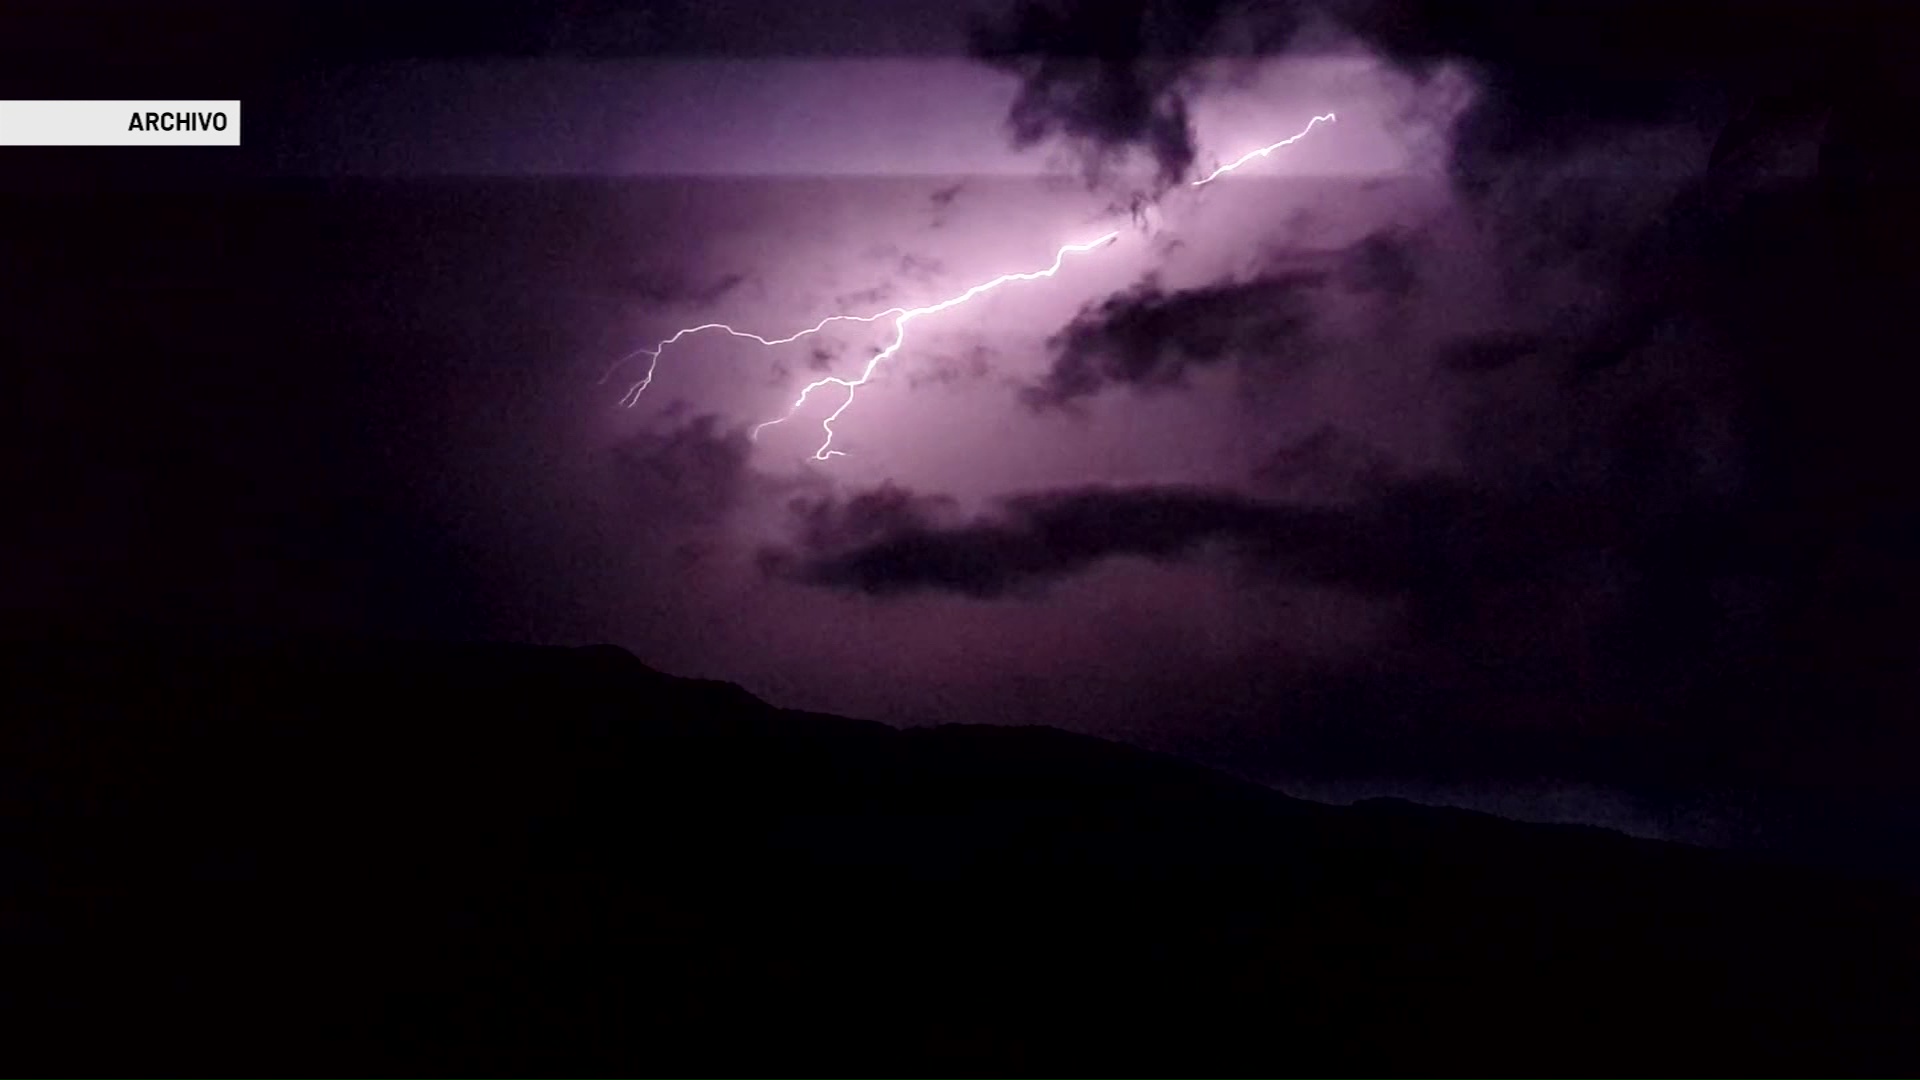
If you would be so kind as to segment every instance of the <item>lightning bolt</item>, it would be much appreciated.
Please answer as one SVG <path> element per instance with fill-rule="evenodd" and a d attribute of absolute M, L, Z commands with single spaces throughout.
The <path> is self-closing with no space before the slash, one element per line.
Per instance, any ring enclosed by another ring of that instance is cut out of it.
<path fill-rule="evenodd" d="M 803 406 L 814 391 L 826 385 L 840 386 L 846 390 L 845 400 L 821 423 L 827 438 L 812 456 L 816 460 L 824 461 L 834 456 L 844 456 L 844 452 L 831 449 L 834 434 L 832 423 L 853 404 L 856 389 L 870 380 L 880 364 L 898 352 L 905 342 L 907 325 L 915 318 L 933 314 L 958 306 L 1007 283 L 1051 278 L 1060 270 L 1068 254 L 1084 254 L 1116 241 L 1120 235 L 1116 230 L 1091 241 L 1060 247 L 1048 268 L 1038 271 L 1004 274 L 971 287 L 959 295 L 924 307 L 901 310 L 895 318 L 893 340 L 869 361 L 859 377 L 851 380 L 829 376 L 805 386 L 785 415 L 759 424 L 751 430 L 750 439 L 756 439 L 762 429 L 788 420 Z"/>
<path fill-rule="evenodd" d="M 661 353 L 670 345 L 696 332 L 718 330 L 768 346 L 785 344 L 810 335 L 840 321 L 872 323 L 892 316 L 894 332 L 891 341 L 868 362 L 858 378 L 825 377 L 805 386 L 785 414 L 753 427 L 749 437 L 755 440 L 764 428 L 790 420 L 816 390 L 833 384 L 846 390 L 845 400 L 821 424 L 827 437 L 812 456 L 818 461 L 845 454 L 832 448 L 833 424 L 853 403 L 857 388 L 868 383 L 882 363 L 897 353 L 905 344 L 908 325 L 917 318 L 954 308 L 1007 283 L 1052 278 L 1063 266 L 1068 255 L 1088 253 L 1118 240 L 1118 230 L 1084 243 L 1066 245 L 1058 249 L 1051 264 L 1044 270 L 999 275 L 940 302 L 916 308 L 893 307 L 868 316 L 834 315 L 787 337 L 771 338 L 738 330 L 726 324 L 714 323 L 683 329 L 652 347 L 634 351 L 615 363 L 601 380 L 603 384 L 620 366 L 642 355 L 650 358 L 646 375 L 630 387 L 620 403 L 631 408 L 651 383 Z"/>
<path fill-rule="evenodd" d="M 789 343 L 818 332 L 833 323 L 843 321 L 871 323 L 891 315 L 906 312 L 901 308 L 893 308 L 867 316 L 837 315 L 828 317 L 810 327 L 785 337 L 772 339 L 736 329 L 727 324 L 711 323 L 682 329 L 651 347 L 635 350 L 614 362 L 599 382 L 603 385 L 623 366 L 640 356 L 649 357 L 646 374 L 630 387 L 619 403 L 625 407 L 632 407 L 651 384 L 661 355 L 667 347 L 690 335 L 709 330 L 720 330 L 731 336 L 745 338 L 766 346 L 775 346 Z"/>
<path fill-rule="evenodd" d="M 1305 128 L 1291 137 L 1250 152 L 1233 162 L 1219 167 L 1203 179 L 1191 183 L 1190 187 L 1199 187 L 1211 182 L 1223 175 L 1236 169 L 1254 159 L 1267 156 L 1276 150 L 1289 146 L 1310 133 L 1317 124 L 1334 122 L 1336 118 L 1332 112 L 1311 119 Z"/>
<path fill-rule="evenodd" d="M 858 378 L 824 377 L 805 386 L 785 414 L 754 426 L 749 437 L 755 440 L 763 429 L 790 420 L 818 389 L 834 385 L 846 391 L 844 400 L 821 424 L 826 438 L 811 457 L 821 462 L 846 453 L 832 448 L 834 434 L 833 423 L 853 404 L 857 389 L 869 382 L 881 364 L 904 348 L 909 322 L 956 307 L 1010 282 L 1051 278 L 1062 268 L 1068 255 L 1085 254 L 1119 240 L 1118 230 L 1084 243 L 1066 245 L 1058 249 L 1051 264 L 1043 270 L 1003 274 L 976 285 L 951 298 L 918 308 L 893 307 L 868 315 L 833 315 L 787 336 L 772 338 L 740 330 L 723 323 L 709 323 L 681 329 L 650 347 L 634 350 L 613 363 L 599 381 L 602 385 L 624 366 L 641 356 L 647 357 L 647 369 L 642 378 L 630 386 L 619 402 L 624 408 L 636 405 L 653 380 L 661 356 L 668 347 L 693 334 L 714 330 L 770 347 L 787 344 L 816 333 L 837 322 L 873 323 L 892 317 L 894 333 L 890 342 L 868 361 Z M 1200 187 L 1257 158 L 1266 156 L 1307 136 L 1318 124 L 1335 122 L 1334 113 L 1313 117 L 1305 128 L 1291 137 L 1253 151 L 1190 185 Z"/>

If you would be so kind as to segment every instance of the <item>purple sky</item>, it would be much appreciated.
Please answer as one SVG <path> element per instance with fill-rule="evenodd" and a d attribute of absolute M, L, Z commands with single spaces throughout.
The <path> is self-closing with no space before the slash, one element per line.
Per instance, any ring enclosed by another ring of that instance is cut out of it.
<path fill-rule="evenodd" d="M 636 640 L 616 596 L 604 632 L 677 669 L 734 679 L 797 705 L 919 721 L 960 718 L 986 697 L 1005 720 L 1063 719 L 1084 711 L 1090 688 L 1146 667 L 1176 670 L 1267 648 L 1307 658 L 1369 641 L 1393 616 L 1379 604 L 1297 587 L 1257 596 L 1229 576 L 1118 561 L 1033 603 L 936 597 L 880 601 L 765 580 L 751 569 L 755 545 L 781 539 L 784 490 L 862 491 L 886 483 L 955 497 L 969 513 L 1006 494 L 1088 483 L 1243 485 L 1260 459 L 1332 422 L 1397 459 L 1436 468 L 1446 461 L 1445 412 L 1424 380 L 1397 369 L 1365 298 L 1337 298 L 1325 312 L 1323 355 L 1310 369 L 1269 377 L 1208 373 L 1189 393 L 1107 397 L 1082 415 L 1033 415 L 1015 392 L 1045 371 L 1045 339 L 1079 310 L 1155 271 L 1174 289 L 1246 273 L 1264 245 L 1283 245 L 1305 264 L 1336 265 L 1344 248 L 1388 225 L 1417 226 L 1445 209 L 1445 179 L 1412 167 L 1405 136 L 1381 123 L 1396 104 L 1376 69 L 1359 59 L 1276 65 L 1266 75 L 1269 143 L 1336 105 L 1343 119 L 1224 182 L 1167 200 L 1156 235 L 1147 235 L 1082 188 L 1046 183 L 1035 160 L 1006 151 L 994 78 L 959 63 L 767 63 L 758 90 L 708 94 L 704 108 L 759 122 L 729 129 L 725 145 L 689 123 L 669 143 L 713 172 L 821 173 L 846 179 L 764 186 L 700 182 L 668 216 L 645 197 L 623 209 L 621 247 L 639 275 L 746 281 L 713 303 L 662 307 L 609 296 L 599 309 L 607 331 L 579 361 L 582 370 L 685 324 L 718 318 L 772 337 L 834 313 L 935 302 L 1000 273 L 1045 268 L 1058 246 L 1123 228 L 1122 242 L 1069 260 L 1055 279 L 1019 284 L 911 325 L 909 342 L 839 422 L 841 459 L 809 462 L 830 397 L 761 437 L 749 464 L 768 494 L 745 502 L 717 528 L 719 550 L 687 571 L 657 575 L 647 547 L 632 550 L 635 598 L 685 611 L 662 640 Z M 640 408 L 605 411 L 628 379 L 580 399 L 589 425 L 610 446 L 702 413 L 735 428 L 780 414 L 810 373 L 807 342 L 774 349 L 713 334 L 669 348 Z M 830 371 L 855 372 L 887 331 L 856 326 L 811 339 L 843 352 Z M 1471 286 L 1462 276 L 1432 309 L 1408 317 L 1457 325 Z M 945 90 L 940 139 L 909 137 L 928 126 L 915 85 Z M 683 65 L 654 76 L 693 95 L 717 66 Z M 866 87 L 871 105 L 841 116 L 807 103 L 860 98 L 849 87 Z M 943 207 L 931 200 L 955 181 L 890 179 L 943 172 L 967 176 Z M 1254 110 L 1229 97 L 1220 112 L 1243 128 Z M 761 110 L 769 95 L 792 101 L 791 112 Z"/>
<path fill-rule="evenodd" d="M 1274 723 L 1284 688 L 1390 661 L 1420 670 L 1456 662 L 1413 598 L 1325 581 L 1255 575 L 1205 549 L 1170 561 L 1118 556 L 1007 595 L 986 598 L 929 590 L 875 596 L 768 574 L 764 554 L 799 542 L 798 503 L 842 504 L 881 489 L 949 500 L 942 520 L 960 524 L 1021 493 L 1178 485 L 1298 507 L 1366 507 L 1378 474 L 1458 485 L 1561 470 L 1556 431 L 1600 424 L 1636 399 L 1564 401 L 1543 372 L 1511 369 L 1469 381 L 1432 359 L 1454 340 L 1587 333 L 1607 311 L 1606 288 L 1571 258 L 1513 273 L 1519 244 L 1463 208 L 1448 172 L 1448 125 L 1475 93 L 1471 78 L 1444 65 L 1419 80 L 1359 53 L 1267 62 L 1194 100 L 1203 165 L 1298 132 L 1313 115 L 1334 111 L 1340 120 L 1202 190 L 1175 189 L 1144 224 L 1113 208 L 1111 189 L 1088 190 L 1061 149 L 1010 150 L 1001 124 L 1012 88 L 999 75 L 960 61 L 794 61 L 406 66 L 406 83 L 381 74 L 379 100 L 433 101 L 444 119 L 412 111 L 387 122 L 435 135 L 423 142 L 375 127 L 366 144 L 393 156 L 332 159 L 349 171 L 670 174 L 609 191 L 591 233 L 553 256 L 574 340 L 540 381 L 539 421 L 463 467 L 490 476 L 464 514 L 478 543 L 544 594 L 504 634 L 537 640 L 616 641 L 667 670 L 736 681 L 781 704 L 905 722 L 1042 722 L 1189 751 Z M 1049 340 L 1086 310 L 1151 276 L 1170 295 L 1282 272 L 1311 275 L 1305 323 L 1286 340 L 1241 340 L 1224 363 L 1191 366 L 1175 390 L 1113 386 L 1062 409 L 1035 410 L 1022 399 L 1055 362 Z M 823 373 L 856 374 L 887 329 L 847 325 L 778 349 L 709 333 L 670 346 L 637 408 L 614 405 L 640 368 L 598 385 L 609 359 L 713 319 L 772 337 L 827 316 L 936 302 L 1000 273 L 1043 269 L 1058 247 L 1115 229 L 1120 243 L 1070 260 L 1053 280 L 1019 284 L 923 321 L 839 422 L 833 461 L 811 461 L 830 393 L 749 447 L 725 437 L 783 412 L 800 386 Z M 1579 195 L 1595 214 L 1636 221 L 1703 170 L 1709 143 L 1698 131 L 1650 126 L 1615 132 L 1588 162 L 1559 158 L 1515 184 L 1515 200 L 1627 166 L 1631 187 Z M 1465 648 L 1520 653 L 1540 642 L 1574 665 L 1616 614 L 1604 550 L 1557 569 L 1559 593 L 1459 629 Z M 1489 395 L 1506 395 L 1524 428 L 1486 430 Z M 1688 484 L 1716 484 L 1711 434 Z M 1367 266 L 1382 244 L 1404 280 L 1383 282 Z M 1698 422 L 1709 430 L 1727 404 L 1703 389 Z M 1391 723 L 1359 738 L 1395 739 Z"/>
<path fill-rule="evenodd" d="M 206 96 L 247 100 L 247 145 L 231 158 L 44 157 L 4 179 L 56 201 L 21 205 L 5 325 L 43 355 L 13 439 L 67 464 L 32 474 L 22 514 L 41 573 L 21 585 L 21 625 L 102 618 L 337 629 L 622 644 L 661 669 L 733 680 L 776 702 L 904 722 L 1044 722 L 1169 748 L 1283 783 L 1585 792 L 1618 821 L 1623 789 L 1740 782 L 1896 791 L 1903 728 L 1879 721 L 1915 694 L 1905 638 L 1873 614 L 1911 595 L 1900 557 L 1904 425 L 1869 367 L 1903 327 L 1900 171 L 1910 152 L 1868 72 L 1908 72 L 1903 52 L 1822 18 L 1776 13 L 1731 26 L 1717 10 L 1551 4 L 1513 7 L 1491 22 L 1455 5 L 1335 2 L 1278 57 L 1191 63 L 1182 46 L 1110 67 L 1072 63 L 1076 33 L 1100 43 L 1129 10 L 1167 36 L 1198 6 L 1051 2 L 1059 40 L 1015 44 L 1059 61 L 1000 68 L 969 58 L 955 8 L 843 0 L 807 8 L 740 1 L 505 9 L 451 19 L 429 4 L 365 23 L 312 4 L 285 26 L 231 4 L 237 52 L 211 37 L 194 46 Z M 617 405 L 631 377 L 598 382 L 611 360 L 707 320 L 779 336 L 834 314 L 934 302 L 1115 228 L 1120 242 L 921 322 L 841 420 L 831 462 L 809 461 L 830 395 L 749 445 L 745 430 L 783 411 L 808 379 L 857 373 L 886 328 L 846 326 L 776 350 L 712 334 L 671 347 L 637 408 Z M 1330 113 L 1339 121 L 1197 192 L 1177 183 L 1138 219 L 1124 208 L 1162 169 L 1206 170 Z M 162 179 L 190 193 L 59 204 L 72 180 L 123 193 Z M 1879 694 L 1840 737 L 1825 695 L 1860 685 Z M 77 212 L 122 245 L 77 249 L 53 225 Z M 1133 155 L 1088 184 L 1088 148 Z M 70 65 L 48 53 L 34 76 L 49 97 Z M 1285 22 L 1295 5 L 1248 3 L 1233 10 Z M 1016 116 L 1040 138 L 1016 149 Z"/>

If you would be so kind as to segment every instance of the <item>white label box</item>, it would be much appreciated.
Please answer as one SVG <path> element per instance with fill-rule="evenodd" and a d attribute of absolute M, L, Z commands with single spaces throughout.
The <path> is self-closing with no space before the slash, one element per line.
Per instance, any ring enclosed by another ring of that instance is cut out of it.
<path fill-rule="evenodd" d="M 0 100 L 0 146 L 239 146 L 241 139 L 241 102 L 234 100 Z"/>

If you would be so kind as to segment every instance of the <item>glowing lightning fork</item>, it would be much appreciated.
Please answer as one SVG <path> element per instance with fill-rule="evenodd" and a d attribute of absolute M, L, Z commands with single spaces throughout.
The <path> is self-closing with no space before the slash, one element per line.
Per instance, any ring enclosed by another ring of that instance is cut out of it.
<path fill-rule="evenodd" d="M 750 437 L 756 439 L 761 430 L 792 418 L 815 390 L 830 384 L 846 389 L 846 399 L 821 423 L 827 437 L 812 456 L 823 461 L 845 453 L 832 448 L 834 422 L 852 405 L 856 389 L 868 382 L 881 363 L 896 354 L 904 346 L 907 324 L 915 318 L 950 309 L 1008 282 L 1050 278 L 1061 269 L 1067 255 L 1086 253 L 1119 239 L 1117 230 L 1088 242 L 1060 247 L 1049 267 L 1040 271 L 1006 274 L 974 286 L 959 295 L 931 305 L 911 309 L 894 307 L 866 316 L 834 315 L 786 337 L 770 338 L 736 329 L 724 323 L 709 323 L 682 329 L 651 347 L 634 350 L 613 363 L 600 381 L 603 385 L 624 365 L 642 355 L 649 357 L 645 375 L 625 392 L 619 404 L 634 407 L 652 382 L 661 355 L 667 347 L 692 334 L 714 329 L 767 346 L 786 344 L 821 331 L 830 324 L 842 321 L 871 323 L 894 316 L 894 336 L 890 343 L 869 361 L 858 378 L 825 377 L 805 386 L 784 415 L 757 425 L 751 430 Z M 1200 187 L 1257 158 L 1266 156 L 1305 137 L 1317 124 L 1335 122 L 1335 113 L 1312 117 L 1306 127 L 1291 137 L 1253 151 L 1219 168 L 1189 186 Z"/>
<path fill-rule="evenodd" d="M 762 429 L 788 420 L 803 406 L 813 391 L 828 384 L 842 386 L 847 392 L 845 401 L 821 422 L 827 438 L 812 456 L 816 460 L 826 460 L 834 456 L 844 456 L 844 452 L 831 449 L 834 433 L 832 424 L 853 403 L 856 388 L 868 382 L 880 364 L 900 350 L 905 342 L 907 324 L 915 318 L 940 312 L 959 305 L 1006 283 L 1050 278 L 1060 270 L 1067 255 L 1086 253 L 1117 240 L 1120 232 L 1112 231 L 1092 241 L 1060 247 L 1048 269 L 1032 272 L 1005 274 L 971 287 L 957 296 L 923 307 L 911 309 L 896 309 L 893 340 L 869 361 L 858 378 L 850 380 L 837 377 L 822 378 L 805 386 L 785 415 L 756 425 L 749 437 L 756 439 Z"/>
<path fill-rule="evenodd" d="M 1335 114 L 1329 113 L 1311 119 L 1305 128 L 1291 137 L 1250 152 L 1233 162 L 1219 167 L 1203 179 L 1192 182 L 1190 186 L 1195 187 L 1204 185 L 1258 157 L 1264 157 L 1299 140 L 1311 132 L 1316 125 L 1323 122 L 1330 123 L 1335 122 Z"/>
<path fill-rule="evenodd" d="M 603 384 L 621 367 L 638 356 L 646 355 L 650 360 L 644 377 L 631 386 L 620 401 L 621 406 L 630 407 L 636 404 L 653 379 L 659 359 L 666 347 L 689 335 L 706 330 L 720 330 L 730 335 L 749 339 L 768 346 L 786 344 L 817 332 L 836 321 L 849 321 L 870 323 L 890 315 L 903 313 L 906 309 L 893 308 L 868 316 L 835 315 L 825 318 L 813 326 L 786 337 L 773 339 L 735 329 L 725 324 L 711 323 L 682 329 L 653 347 L 636 350 L 622 357 L 611 366 L 599 382 Z"/>
<path fill-rule="evenodd" d="M 859 378 L 826 377 L 807 385 L 784 415 L 753 427 L 750 437 L 755 439 L 763 429 L 791 418 L 817 388 L 832 384 L 847 390 L 846 400 L 821 423 L 827 437 L 813 456 L 818 461 L 845 454 L 832 448 L 833 422 L 852 404 L 856 388 L 867 383 L 881 363 L 904 347 L 907 325 L 912 319 L 950 309 L 1009 282 L 1050 278 L 1059 271 L 1068 255 L 1087 253 L 1118 239 L 1117 230 L 1088 242 L 1060 247 L 1048 269 L 1032 272 L 1005 274 L 971 287 L 957 296 L 927 306 L 911 309 L 895 307 L 867 316 L 834 315 L 790 336 L 770 339 L 715 322 L 681 330 L 651 348 L 636 350 L 614 364 L 600 382 L 604 383 L 619 366 L 643 354 L 649 357 L 647 374 L 630 388 L 620 403 L 631 408 L 651 383 L 661 353 L 670 345 L 691 334 L 710 329 L 753 340 L 767 346 L 785 344 L 817 332 L 837 321 L 872 323 L 893 315 L 895 335 L 886 347 L 868 361 Z"/>

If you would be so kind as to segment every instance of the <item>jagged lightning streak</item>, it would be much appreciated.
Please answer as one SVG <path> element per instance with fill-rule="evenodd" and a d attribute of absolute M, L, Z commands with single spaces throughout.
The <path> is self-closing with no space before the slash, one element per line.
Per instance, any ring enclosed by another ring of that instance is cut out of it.
<path fill-rule="evenodd" d="M 856 388 L 868 382 L 879 366 L 904 346 L 907 324 L 916 318 L 940 312 L 964 303 L 1007 283 L 1050 278 L 1060 270 L 1068 254 L 1084 254 L 1116 241 L 1120 234 L 1113 231 L 1091 241 L 1060 247 L 1048 268 L 1038 271 L 1004 274 L 970 288 L 956 296 L 934 304 L 912 309 L 896 309 L 893 339 L 869 361 L 858 378 L 850 380 L 832 376 L 819 379 L 805 387 L 784 415 L 762 423 L 752 429 L 749 437 L 755 439 L 764 428 L 787 421 L 803 406 L 814 391 L 826 385 L 838 385 L 846 390 L 845 400 L 821 423 L 827 438 L 812 456 L 823 461 L 835 456 L 843 456 L 844 452 L 831 449 L 834 433 L 832 424 L 854 401 Z"/>
<path fill-rule="evenodd" d="M 845 400 L 821 423 L 827 437 L 811 457 L 822 462 L 845 452 L 832 449 L 834 422 L 853 404 L 856 389 L 869 381 L 880 365 L 905 347 L 906 327 L 913 319 L 950 309 L 1009 282 L 1051 278 L 1062 268 L 1067 255 L 1087 253 L 1118 240 L 1118 230 L 1084 243 L 1066 245 L 1058 249 L 1051 265 L 1044 270 L 1005 274 L 971 287 L 957 296 L 919 308 L 894 307 L 869 315 L 833 315 L 786 337 L 769 338 L 720 323 L 709 323 L 682 329 L 649 348 L 634 350 L 613 363 L 599 382 L 605 384 L 617 370 L 641 355 L 649 358 L 645 376 L 630 386 L 619 403 L 627 408 L 636 405 L 653 380 L 661 354 L 669 346 L 690 335 L 713 329 L 767 346 L 784 345 L 821 331 L 834 322 L 872 323 L 893 316 L 895 333 L 891 341 L 870 360 L 857 378 L 825 377 L 806 385 L 785 414 L 755 426 L 749 436 L 755 440 L 763 429 L 790 420 L 816 390 L 832 384 L 846 390 Z M 1256 158 L 1266 156 L 1305 137 L 1318 124 L 1335 122 L 1334 113 L 1314 117 L 1298 134 L 1249 153 L 1191 184 L 1194 188 L 1208 183 Z"/>
<path fill-rule="evenodd" d="M 791 418 L 816 389 L 834 384 L 847 390 L 846 399 L 821 423 L 827 437 L 812 458 L 823 461 L 845 452 L 831 449 L 834 434 L 832 424 L 853 402 L 856 389 L 869 381 L 881 363 L 897 353 L 905 344 L 907 326 L 913 319 L 947 310 L 1010 282 L 1050 278 L 1060 270 L 1069 255 L 1087 253 L 1118 240 L 1119 231 L 1113 231 L 1086 243 L 1064 245 L 1057 251 L 1051 265 L 1044 270 L 1004 274 L 974 286 L 954 297 L 919 308 L 893 307 L 871 315 L 834 315 L 789 336 L 774 339 L 743 331 L 718 322 L 682 329 L 654 346 L 629 353 L 611 366 L 600 382 L 605 383 L 619 367 L 642 355 L 650 358 L 645 376 L 631 386 L 621 400 L 622 406 L 633 407 L 651 383 L 661 354 L 668 346 L 694 333 L 714 329 L 768 346 L 786 344 L 815 333 L 838 321 L 870 323 L 892 316 L 894 320 L 894 338 L 869 361 L 858 378 L 825 377 L 805 386 L 786 414 L 753 427 L 749 437 L 756 438 L 763 429 Z"/>
<path fill-rule="evenodd" d="M 1286 147 L 1306 136 L 1318 124 L 1335 122 L 1335 114 L 1330 113 L 1313 117 L 1304 129 L 1291 137 L 1250 152 L 1233 162 L 1219 167 L 1206 177 L 1191 183 L 1191 187 L 1202 186 L 1239 167 L 1256 158 L 1264 157 L 1279 149 Z"/>
<path fill-rule="evenodd" d="M 623 406 L 631 407 L 636 404 L 653 379 L 660 356 L 668 346 L 692 334 L 708 330 L 720 330 L 732 336 L 746 338 L 767 346 L 786 344 L 818 332 L 833 322 L 844 321 L 870 323 L 894 314 L 903 313 L 906 309 L 893 308 L 868 316 L 837 315 L 828 317 L 813 326 L 783 338 L 771 339 L 755 334 L 738 330 L 726 324 L 710 323 L 682 329 L 650 348 L 642 348 L 625 355 L 615 362 L 601 379 L 600 384 L 607 382 L 618 369 L 642 354 L 650 359 L 644 376 L 630 387 L 619 403 Z"/>

